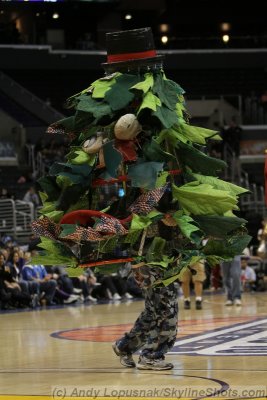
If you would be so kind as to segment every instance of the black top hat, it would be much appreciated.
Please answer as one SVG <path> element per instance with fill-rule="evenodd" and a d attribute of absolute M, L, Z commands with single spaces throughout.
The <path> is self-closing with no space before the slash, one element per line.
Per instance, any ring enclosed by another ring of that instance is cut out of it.
<path fill-rule="evenodd" d="M 110 73 L 116 71 L 129 70 L 139 68 L 154 68 L 161 67 L 162 65 L 163 56 L 156 53 L 152 31 L 150 27 L 146 27 L 146 28 L 108 33 L 106 34 L 107 52 L 107 63 L 103 63 L 102 65 L 106 71 Z"/>

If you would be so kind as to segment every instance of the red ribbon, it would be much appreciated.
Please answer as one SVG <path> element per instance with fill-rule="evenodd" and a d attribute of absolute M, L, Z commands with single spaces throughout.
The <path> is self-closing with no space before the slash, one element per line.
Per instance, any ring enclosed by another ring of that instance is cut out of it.
<path fill-rule="evenodd" d="M 107 58 L 108 63 L 126 61 L 135 59 L 139 59 L 155 57 L 157 55 L 155 50 L 149 50 L 149 51 L 130 53 L 118 54 L 108 55 Z"/>

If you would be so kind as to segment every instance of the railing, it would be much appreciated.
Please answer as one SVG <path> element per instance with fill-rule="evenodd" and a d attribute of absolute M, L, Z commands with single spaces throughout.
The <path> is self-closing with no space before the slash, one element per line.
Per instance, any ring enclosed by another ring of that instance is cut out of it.
<path fill-rule="evenodd" d="M 13 99 L 16 99 L 16 102 L 21 105 L 30 112 L 35 112 L 33 113 L 48 124 L 65 117 L 60 113 L 41 99 L 12 79 L 1 71 L 0 72 L 0 86 L 2 91 Z"/>
<path fill-rule="evenodd" d="M 5 234 L 12 235 L 16 241 L 23 242 L 23 243 L 28 241 L 32 233 L 31 224 L 36 217 L 35 212 L 34 205 L 31 203 L 18 200 L 15 201 L 11 199 L 4 199 L 0 201 L 0 234 L 3 235 Z"/>

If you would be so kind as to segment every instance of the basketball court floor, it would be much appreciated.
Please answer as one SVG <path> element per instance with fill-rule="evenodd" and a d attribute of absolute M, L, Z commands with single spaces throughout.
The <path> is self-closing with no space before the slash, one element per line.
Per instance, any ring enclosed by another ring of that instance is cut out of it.
<path fill-rule="evenodd" d="M 0 399 L 33 400 L 52 399 L 74 399 L 78 398 L 102 400 L 134 398 L 139 399 L 252 399 L 267 398 L 267 293 L 244 294 L 242 307 L 226 307 L 224 295 L 206 295 L 202 310 L 182 310 L 182 300 L 179 299 L 180 313 L 177 341 L 171 353 L 167 354 L 167 360 L 173 362 L 175 369 L 168 371 L 142 371 L 124 368 L 111 349 L 112 342 L 130 328 L 143 308 L 143 301 L 132 301 L 93 305 L 76 305 L 57 308 L 44 308 L 36 311 L 4 312 L 0 313 Z"/>

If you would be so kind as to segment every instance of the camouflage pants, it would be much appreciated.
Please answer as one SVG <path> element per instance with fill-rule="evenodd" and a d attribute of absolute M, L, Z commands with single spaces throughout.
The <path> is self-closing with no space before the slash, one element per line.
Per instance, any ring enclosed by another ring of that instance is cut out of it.
<path fill-rule="evenodd" d="M 130 332 L 125 334 L 121 339 L 117 340 L 117 345 L 120 350 L 128 354 L 132 354 L 141 348 L 141 354 L 149 358 L 155 359 L 160 358 L 172 348 L 176 340 L 177 330 L 178 311 L 177 294 L 173 284 L 172 284 L 167 287 L 162 287 L 150 288 L 145 290 L 145 308 L 136 321 Z"/>

